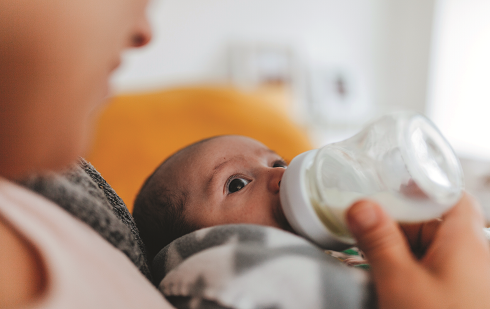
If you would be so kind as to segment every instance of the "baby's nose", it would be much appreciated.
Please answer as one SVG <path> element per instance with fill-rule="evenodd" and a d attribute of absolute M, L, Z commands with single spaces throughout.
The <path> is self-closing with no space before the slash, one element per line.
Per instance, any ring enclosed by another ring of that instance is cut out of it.
<path fill-rule="evenodd" d="M 284 173 L 284 169 L 282 168 L 273 168 L 272 171 L 269 171 L 273 174 L 271 174 L 269 182 L 270 190 L 274 192 L 279 192 L 281 181 L 282 177 Z"/>

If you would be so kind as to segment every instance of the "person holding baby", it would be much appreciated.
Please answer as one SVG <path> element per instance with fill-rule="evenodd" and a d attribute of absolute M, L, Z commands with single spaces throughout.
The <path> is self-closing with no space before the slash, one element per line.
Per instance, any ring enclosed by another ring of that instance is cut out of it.
<path fill-rule="evenodd" d="M 108 78 L 120 62 L 120 53 L 127 48 L 144 46 L 152 36 L 145 14 L 146 0 L 49 0 L 45 1 L 1 0 L 0 5 L 0 279 L 0 308 L 168 308 L 172 307 L 129 261 L 94 232 L 53 203 L 13 182 L 29 173 L 63 169 L 85 152 L 93 116 L 109 94 Z M 444 218 L 430 242 L 423 259 L 416 259 L 395 222 L 376 205 L 367 201 L 356 203 L 347 214 L 351 229 L 369 260 L 381 308 L 487 308 L 490 303 L 490 250 L 482 233 L 483 219 L 477 203 L 467 194 Z"/>

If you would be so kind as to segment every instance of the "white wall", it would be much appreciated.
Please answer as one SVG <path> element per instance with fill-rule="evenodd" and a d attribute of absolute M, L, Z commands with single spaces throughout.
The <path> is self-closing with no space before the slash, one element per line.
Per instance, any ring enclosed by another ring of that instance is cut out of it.
<path fill-rule="evenodd" d="M 209 80 L 221 80 L 223 76 L 223 62 L 227 44 L 238 41 L 267 42 L 292 45 L 302 54 L 316 62 L 327 63 L 357 67 L 360 71 L 369 70 L 371 65 L 372 51 L 373 8 L 368 1 L 358 0 L 205 0 L 157 0 L 152 3 L 149 13 L 154 26 L 154 41 L 142 52 L 134 52 L 126 57 L 129 62 L 115 79 L 117 89 L 122 91 L 142 88 L 166 86 L 182 82 Z"/>
<path fill-rule="evenodd" d="M 378 23 L 375 32 L 378 36 L 376 44 L 376 84 L 377 101 L 383 111 L 405 109 L 414 110 L 422 113 L 426 113 L 428 76 L 435 2 L 437 0 L 374 0 L 378 15 L 376 19 Z"/>
<path fill-rule="evenodd" d="M 490 0 L 445 0 L 438 3 L 438 13 L 436 33 L 434 44 L 430 105 L 430 114 L 458 153 L 463 156 L 490 160 L 490 123 L 489 119 L 490 111 Z"/>
<path fill-rule="evenodd" d="M 153 0 L 149 12 L 154 28 L 154 40 L 146 49 L 127 53 L 126 63 L 114 78 L 116 92 L 128 92 L 169 87 L 183 84 L 221 82 L 226 80 L 225 62 L 227 45 L 233 42 L 268 42 L 292 46 L 306 67 L 311 69 L 324 68 L 342 71 L 348 75 L 351 88 L 356 90 L 356 106 L 352 111 L 361 111 L 362 119 L 355 118 L 355 123 L 365 122 L 371 117 L 390 110 L 409 109 L 425 112 L 428 63 L 434 0 L 211 0 Z M 367 107 L 369 112 L 363 111 Z"/>

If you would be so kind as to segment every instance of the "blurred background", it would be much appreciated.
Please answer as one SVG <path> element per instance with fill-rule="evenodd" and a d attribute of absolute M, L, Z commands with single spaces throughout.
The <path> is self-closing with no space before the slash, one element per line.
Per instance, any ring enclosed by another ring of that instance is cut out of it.
<path fill-rule="evenodd" d="M 468 186 L 485 199 L 486 189 L 490 187 L 490 145 L 487 141 L 490 133 L 490 120 L 486 119 L 490 111 L 490 0 L 212 0 L 152 0 L 148 12 L 154 31 L 153 41 L 144 49 L 127 52 L 124 63 L 113 79 L 115 96 L 130 96 L 132 102 L 139 101 L 136 96 L 151 93 L 167 93 L 179 89 L 179 101 L 184 89 L 232 89 L 244 94 L 291 122 L 307 141 L 298 150 L 319 146 L 349 137 L 361 129 L 368 122 L 388 112 L 400 110 L 413 110 L 424 114 L 434 121 L 463 160 Z M 222 98 L 213 96 L 213 100 L 201 100 L 199 115 L 207 115 L 203 104 Z M 192 101 L 207 95 L 193 92 Z M 161 151 L 151 162 L 163 160 Z M 117 181 L 108 180 L 118 190 Z M 174 146 L 186 145 L 192 138 Z M 99 137 L 95 147 L 101 149 Z M 101 162 L 97 167 L 104 173 Z M 132 159 L 142 160 L 135 154 Z"/>

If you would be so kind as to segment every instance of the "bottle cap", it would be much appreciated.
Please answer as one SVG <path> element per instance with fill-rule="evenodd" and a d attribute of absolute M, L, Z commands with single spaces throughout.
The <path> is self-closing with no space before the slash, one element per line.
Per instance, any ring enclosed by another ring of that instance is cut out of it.
<path fill-rule="evenodd" d="M 352 246 L 352 244 L 347 244 L 343 242 L 327 229 L 318 217 L 312 204 L 307 186 L 306 171 L 312 164 L 318 150 L 311 150 L 295 157 L 291 162 L 282 177 L 280 189 L 280 196 L 282 208 L 286 218 L 294 230 L 303 237 L 307 238 L 323 248 L 335 250 L 344 249 Z"/>

